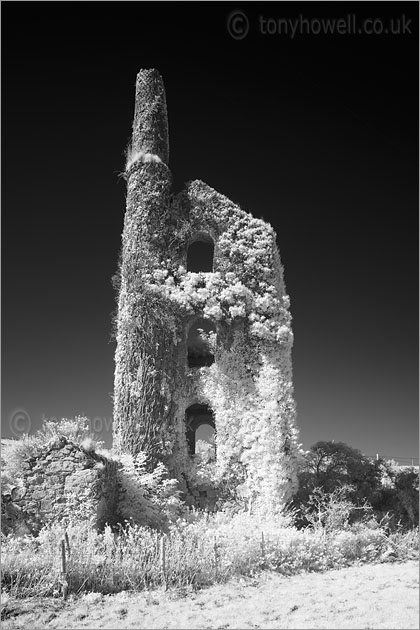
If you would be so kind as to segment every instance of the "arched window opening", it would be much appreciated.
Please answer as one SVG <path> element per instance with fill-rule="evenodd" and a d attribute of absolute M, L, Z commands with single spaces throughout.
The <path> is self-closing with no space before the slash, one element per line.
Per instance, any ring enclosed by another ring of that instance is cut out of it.
<path fill-rule="evenodd" d="M 207 405 L 199 404 L 192 404 L 186 411 L 186 435 L 188 446 L 189 454 L 192 455 L 196 454 L 197 443 L 199 442 L 198 447 L 199 453 L 210 461 L 214 458 L 215 453 L 214 440 L 215 427 L 213 414 L 211 410 Z"/>
<path fill-rule="evenodd" d="M 188 354 L 188 367 L 197 367 L 210 366 L 214 361 L 214 355 L 210 346 L 209 339 L 209 335 L 216 334 L 216 328 L 212 321 L 204 318 L 199 318 L 193 323 L 188 332 L 187 344 Z"/>
<path fill-rule="evenodd" d="M 197 429 L 195 435 L 195 454 L 202 463 L 206 464 L 215 461 L 216 457 L 215 430 L 213 426 L 206 424 L 202 424 Z"/>
<path fill-rule="evenodd" d="M 204 234 L 197 237 L 189 246 L 187 252 L 187 271 L 194 272 L 213 272 L 214 243 L 210 236 Z"/>

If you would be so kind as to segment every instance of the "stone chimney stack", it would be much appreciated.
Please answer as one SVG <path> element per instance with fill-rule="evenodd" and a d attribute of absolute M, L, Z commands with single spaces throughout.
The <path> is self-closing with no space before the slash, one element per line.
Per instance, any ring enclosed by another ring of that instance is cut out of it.
<path fill-rule="evenodd" d="M 163 163 L 168 164 L 169 160 L 169 145 L 167 111 L 165 90 L 162 79 L 158 71 L 154 69 L 143 69 L 138 72 L 136 83 L 135 108 L 133 125 L 132 144 L 131 148 L 133 152 L 140 152 L 158 156 Z"/>

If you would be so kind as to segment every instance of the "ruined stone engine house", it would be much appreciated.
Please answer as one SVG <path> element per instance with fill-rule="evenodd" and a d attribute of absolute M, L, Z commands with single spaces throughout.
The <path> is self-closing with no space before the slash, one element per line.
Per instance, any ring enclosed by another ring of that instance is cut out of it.
<path fill-rule="evenodd" d="M 133 132 L 126 163 L 127 199 L 120 263 L 114 403 L 114 450 L 134 455 L 145 450 L 151 464 L 162 460 L 187 494 L 197 481 L 194 464 L 197 433 L 205 425 L 215 430 L 215 473 L 218 479 L 231 479 L 243 496 L 274 509 L 289 499 L 296 488 L 296 466 L 298 450 L 292 380 L 291 351 L 293 340 L 289 302 L 274 230 L 268 223 L 245 212 L 241 208 L 200 180 L 191 181 L 181 192 L 173 193 L 169 160 L 168 128 L 165 89 L 157 70 L 141 70 L 137 76 Z"/>

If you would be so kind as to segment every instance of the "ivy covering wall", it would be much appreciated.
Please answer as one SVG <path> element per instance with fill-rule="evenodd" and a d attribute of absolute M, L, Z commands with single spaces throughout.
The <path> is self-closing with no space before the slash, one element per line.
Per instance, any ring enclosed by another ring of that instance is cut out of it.
<path fill-rule="evenodd" d="M 148 453 L 151 464 L 162 460 L 190 494 L 197 481 L 197 472 L 186 441 L 185 411 L 191 404 L 202 403 L 212 408 L 216 430 L 216 460 L 212 473 L 214 484 L 226 480 L 245 497 L 263 510 L 277 511 L 290 499 L 297 486 L 297 466 L 299 455 L 292 380 L 291 351 L 293 340 L 289 302 L 274 230 L 269 224 L 251 215 L 201 181 L 190 182 L 179 194 L 171 195 L 171 175 L 167 165 L 168 155 L 166 104 L 163 83 L 156 71 L 141 71 L 137 78 L 135 120 L 127 164 L 127 207 L 123 233 L 118 305 L 114 409 L 114 449 L 135 455 L 142 450 Z M 189 325 L 201 317 L 212 322 L 216 332 L 202 333 L 215 357 L 213 365 L 188 368 L 187 339 Z M 213 272 L 187 272 L 188 245 L 198 239 L 214 242 Z"/>

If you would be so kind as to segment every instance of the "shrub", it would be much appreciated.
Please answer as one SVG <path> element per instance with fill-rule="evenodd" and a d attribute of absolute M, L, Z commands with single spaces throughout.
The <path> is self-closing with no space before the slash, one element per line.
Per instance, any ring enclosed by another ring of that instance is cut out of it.
<path fill-rule="evenodd" d="M 390 514 L 390 525 L 395 529 L 398 525 L 408 529 L 418 526 L 419 522 L 419 502 L 418 498 L 419 486 L 419 477 L 418 470 L 413 467 L 406 467 L 402 468 L 392 461 L 388 461 L 384 463 L 383 478 L 383 483 L 381 491 L 372 503 L 374 509 L 378 516 L 380 517 L 387 512 Z"/>
<path fill-rule="evenodd" d="M 332 492 L 327 492 L 322 488 L 315 488 L 309 497 L 307 503 L 303 505 L 300 511 L 307 524 L 315 528 L 324 528 L 327 532 L 332 531 L 338 531 L 346 529 L 357 520 L 364 519 L 372 512 L 372 508 L 365 500 L 362 505 L 355 505 L 350 498 L 354 492 L 354 488 L 348 485 L 344 485 L 334 489 Z"/>
<path fill-rule="evenodd" d="M 351 523 L 363 518 L 367 506 L 371 506 L 372 513 L 379 523 L 386 516 L 390 528 L 396 528 L 399 524 L 407 528 L 418 526 L 418 471 L 413 468 L 402 468 L 394 462 L 380 459 L 374 461 L 363 455 L 360 451 L 340 442 L 316 442 L 304 456 L 299 476 L 299 489 L 291 501 L 291 505 L 298 510 L 296 524 L 303 528 L 313 521 L 309 517 L 315 508 L 313 494 L 321 487 L 325 493 L 333 493 L 345 485 L 349 490 L 345 499 L 355 507 L 351 512 Z"/>
<path fill-rule="evenodd" d="M 168 478 L 168 471 L 163 464 L 159 463 L 151 473 L 147 471 L 147 455 L 141 451 L 136 457 L 126 454 L 120 456 L 121 467 L 118 471 L 118 475 L 120 490 L 120 498 L 118 506 L 119 515 L 124 521 L 139 525 L 148 525 L 155 528 L 164 528 L 181 513 L 183 507 L 180 500 L 177 480 Z"/>

